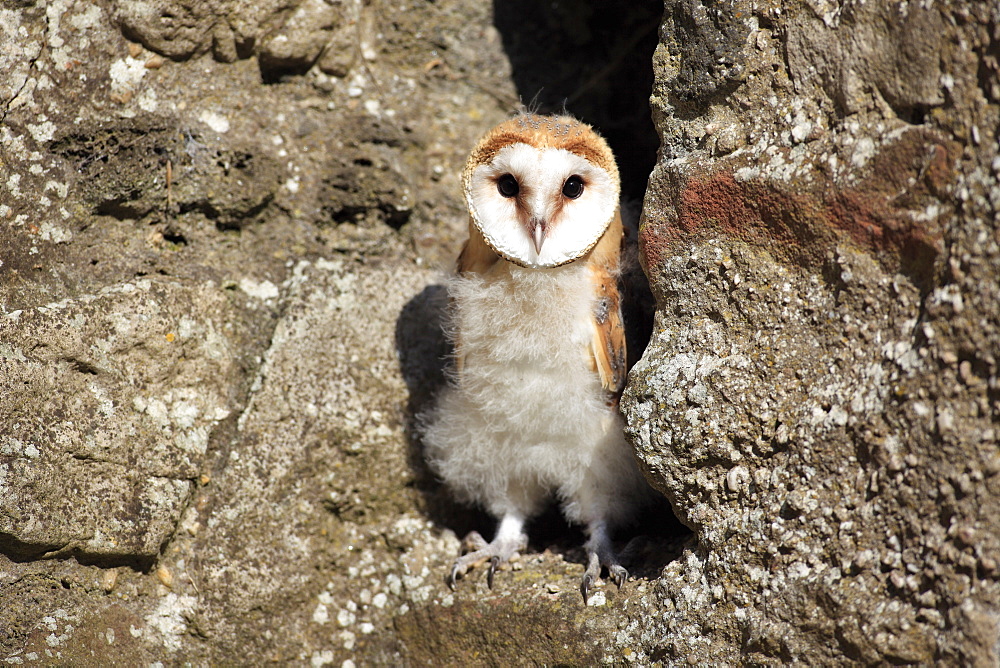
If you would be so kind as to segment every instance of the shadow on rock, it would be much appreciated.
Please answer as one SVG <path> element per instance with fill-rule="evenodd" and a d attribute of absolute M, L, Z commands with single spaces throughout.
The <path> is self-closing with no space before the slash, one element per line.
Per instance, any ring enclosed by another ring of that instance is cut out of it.
<path fill-rule="evenodd" d="M 504 49 L 511 63 L 513 79 L 523 103 L 539 113 L 568 113 L 592 125 L 607 139 L 617 158 L 622 178 L 623 195 L 629 199 L 641 199 L 656 158 L 658 138 L 652 122 L 648 100 L 653 82 L 652 54 L 656 46 L 663 5 L 662 0 L 641 0 L 630 3 L 593 2 L 586 0 L 563 0 L 556 2 L 536 2 L 532 0 L 493 0 L 494 24 L 502 38 Z"/>
<path fill-rule="evenodd" d="M 427 516 L 438 525 L 450 528 L 460 537 L 472 530 L 480 531 L 485 535 L 492 532 L 494 522 L 486 513 L 455 502 L 427 465 L 419 427 L 420 416 L 433 407 L 436 397 L 447 383 L 447 370 L 452 348 L 444 332 L 444 327 L 448 302 L 447 287 L 437 284 L 427 286 L 403 307 L 397 320 L 395 337 L 401 372 L 407 387 L 409 397 L 406 409 L 406 431 L 409 463 L 415 475 L 417 488 L 421 492 Z"/>

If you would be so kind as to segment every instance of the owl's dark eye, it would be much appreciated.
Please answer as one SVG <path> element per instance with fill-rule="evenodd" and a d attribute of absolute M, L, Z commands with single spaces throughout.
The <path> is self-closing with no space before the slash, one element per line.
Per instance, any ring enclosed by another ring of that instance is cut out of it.
<path fill-rule="evenodd" d="M 576 199 L 583 193 L 584 185 L 582 178 L 577 175 L 571 175 L 565 182 L 562 191 L 564 196 L 570 199 Z"/>
<path fill-rule="evenodd" d="M 503 197 L 508 198 L 516 196 L 519 191 L 519 185 L 517 179 L 510 173 L 500 176 L 497 182 L 497 187 L 499 192 Z"/>

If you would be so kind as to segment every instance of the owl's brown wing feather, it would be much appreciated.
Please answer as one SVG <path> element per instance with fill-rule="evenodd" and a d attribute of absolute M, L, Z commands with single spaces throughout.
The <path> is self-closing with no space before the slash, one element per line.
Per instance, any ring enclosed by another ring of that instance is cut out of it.
<path fill-rule="evenodd" d="M 626 340 L 621 308 L 621 300 L 618 283 L 618 275 L 622 238 L 622 225 L 620 216 L 617 212 L 615 218 L 588 258 L 596 299 L 593 315 L 594 331 L 591 344 L 592 363 L 601 380 L 603 387 L 617 399 L 625 385 L 627 369 L 626 364 Z"/>
<path fill-rule="evenodd" d="M 469 237 L 465 243 L 458 258 L 456 270 L 461 275 L 471 273 L 485 273 L 500 258 L 487 244 L 482 234 L 470 219 L 469 228 Z"/>
<path fill-rule="evenodd" d="M 617 396 L 624 390 L 626 375 L 626 349 L 625 332 L 621 315 L 621 307 L 617 282 L 614 276 L 605 271 L 596 270 L 591 273 L 597 295 L 597 300 L 593 315 L 594 323 L 594 335 L 591 342 L 591 351 L 594 363 L 604 388 L 610 393 Z"/>

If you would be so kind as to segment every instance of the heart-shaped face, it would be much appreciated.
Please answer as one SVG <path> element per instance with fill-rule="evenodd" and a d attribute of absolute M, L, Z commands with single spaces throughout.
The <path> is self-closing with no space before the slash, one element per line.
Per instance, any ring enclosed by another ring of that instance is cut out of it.
<path fill-rule="evenodd" d="M 617 210 L 620 192 L 619 179 L 613 156 L 603 139 L 587 126 L 570 118 L 521 115 L 500 125 L 485 136 L 471 156 L 464 175 L 465 195 L 473 221 L 490 247 L 499 255 L 518 265 L 534 268 L 554 267 L 569 263 L 587 254 L 604 234 Z"/>

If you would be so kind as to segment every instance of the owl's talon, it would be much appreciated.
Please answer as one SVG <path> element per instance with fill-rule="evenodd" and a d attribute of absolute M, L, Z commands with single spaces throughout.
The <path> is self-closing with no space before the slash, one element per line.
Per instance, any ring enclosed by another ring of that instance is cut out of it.
<path fill-rule="evenodd" d="M 581 583 L 580 589 L 583 599 L 585 605 L 587 604 L 591 587 L 592 587 L 594 581 L 594 577 L 589 573 L 585 573 Z"/>
<path fill-rule="evenodd" d="M 458 578 L 460 574 L 460 564 L 457 560 L 456 562 L 451 570 L 449 575 L 446 579 L 447 584 L 453 592 L 456 588 L 456 583 Z"/>
<path fill-rule="evenodd" d="M 616 585 L 619 590 L 621 590 L 628 578 L 629 574 L 625 568 L 619 565 L 612 565 L 609 569 L 609 574 L 610 578 Z"/>
<path fill-rule="evenodd" d="M 487 575 L 487 580 L 488 588 L 493 589 L 493 583 L 494 575 L 498 566 L 500 563 L 500 556 L 494 556 L 491 560 L 490 566 Z"/>
<path fill-rule="evenodd" d="M 586 546 L 587 552 L 587 564 L 581 587 L 581 591 L 586 605 L 590 589 L 599 577 L 603 566 L 608 569 L 608 579 L 616 584 L 620 591 L 628 577 L 628 571 L 620 564 L 604 525 L 596 524 L 590 527 L 591 537 Z"/>
<path fill-rule="evenodd" d="M 456 559 L 448 579 L 449 586 L 454 590 L 457 581 L 470 569 L 488 560 L 490 564 L 487 574 L 487 585 L 492 589 L 497 568 L 514 557 L 527 545 L 527 537 L 522 531 L 523 522 L 518 519 L 505 519 L 501 524 L 497 537 L 488 544 L 478 532 L 470 532 L 463 541 L 463 554 Z"/>

